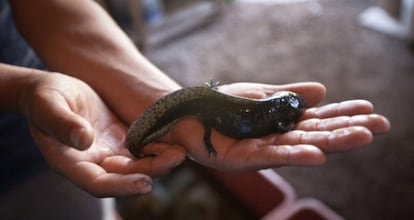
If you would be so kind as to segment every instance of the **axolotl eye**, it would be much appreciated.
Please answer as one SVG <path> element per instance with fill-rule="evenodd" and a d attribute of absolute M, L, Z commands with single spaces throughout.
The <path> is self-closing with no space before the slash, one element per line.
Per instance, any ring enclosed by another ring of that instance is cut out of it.
<path fill-rule="evenodd" d="M 287 98 L 288 100 L 289 105 L 293 108 L 300 109 L 305 108 L 306 106 L 305 102 L 302 97 L 298 96 L 294 94 L 291 95 Z"/>
<path fill-rule="evenodd" d="M 278 100 L 279 104 L 286 105 L 291 107 L 295 109 L 301 109 L 306 107 L 306 105 L 304 99 L 300 96 L 295 93 L 286 91 L 282 91 L 282 92 L 275 93 L 272 97 L 273 99 Z"/>

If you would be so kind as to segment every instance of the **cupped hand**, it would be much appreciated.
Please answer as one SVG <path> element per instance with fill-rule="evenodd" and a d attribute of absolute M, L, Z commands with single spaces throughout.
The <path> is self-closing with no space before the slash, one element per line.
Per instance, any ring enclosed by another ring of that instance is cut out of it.
<path fill-rule="evenodd" d="M 352 100 L 315 107 L 324 98 L 326 91 L 324 86 L 318 83 L 298 83 L 279 86 L 253 83 L 237 83 L 219 87 L 222 92 L 234 95 L 252 98 L 265 98 L 279 91 L 293 91 L 303 96 L 307 104 L 308 108 L 296 126 L 294 130 L 283 134 L 273 134 L 261 138 L 236 140 L 225 136 L 213 130 L 211 141 L 217 152 L 217 157 L 211 156 L 206 151 L 203 140 L 203 127 L 196 119 L 188 118 L 181 121 L 174 127 L 164 140 L 185 146 L 189 157 L 203 165 L 219 169 L 237 171 L 252 170 L 290 165 L 295 166 L 310 166 L 323 164 L 328 153 L 347 151 L 365 146 L 371 143 L 374 135 L 386 133 L 390 128 L 390 124 L 384 116 L 373 113 L 373 106 L 370 102 L 363 100 Z M 162 152 L 164 146 L 155 143 L 144 148 L 144 152 Z"/>
<path fill-rule="evenodd" d="M 145 193 L 151 190 L 152 180 L 149 176 L 156 176 L 165 173 L 183 161 L 185 157 L 185 151 L 180 147 L 169 146 L 159 157 L 136 160 L 125 147 L 125 135 L 127 127 L 116 118 L 99 97 L 89 86 L 77 79 L 57 73 L 51 74 L 40 74 L 35 76 L 35 80 L 21 92 L 19 104 L 23 114 L 28 118 L 33 136 L 45 158 L 50 166 L 79 186 L 95 196 L 119 196 Z"/>

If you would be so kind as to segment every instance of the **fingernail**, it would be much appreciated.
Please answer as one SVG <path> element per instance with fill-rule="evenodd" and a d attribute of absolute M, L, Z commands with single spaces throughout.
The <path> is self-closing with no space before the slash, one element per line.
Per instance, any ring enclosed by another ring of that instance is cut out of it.
<path fill-rule="evenodd" d="M 177 155 L 176 156 L 172 161 L 174 162 L 172 162 L 172 166 L 173 168 L 178 166 L 181 165 L 186 158 L 186 154 L 184 153 Z"/>
<path fill-rule="evenodd" d="M 152 183 L 151 179 L 147 178 L 141 178 L 135 182 L 135 186 L 139 194 L 140 193 L 149 193 L 152 189 Z"/>

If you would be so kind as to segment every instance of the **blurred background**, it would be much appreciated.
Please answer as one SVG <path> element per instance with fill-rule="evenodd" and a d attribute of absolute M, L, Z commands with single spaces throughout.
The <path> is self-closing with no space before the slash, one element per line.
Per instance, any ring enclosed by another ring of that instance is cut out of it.
<path fill-rule="evenodd" d="M 367 99 L 374 103 L 376 112 L 387 116 L 393 125 L 390 134 L 375 138 L 374 142 L 366 148 L 343 154 L 330 155 L 326 164 L 320 167 L 285 167 L 274 170 L 291 184 L 299 197 L 310 197 L 317 198 L 346 219 L 414 219 L 414 74 L 414 51 L 412 45 L 412 15 L 402 14 L 401 5 L 411 1 L 392 0 L 397 6 L 387 6 L 386 1 L 378 0 L 337 0 L 221 1 L 167 0 L 163 1 L 127 1 L 106 1 L 106 7 L 142 49 L 145 55 L 162 70 L 184 86 L 201 85 L 212 78 L 223 83 L 246 81 L 279 84 L 308 81 L 322 82 L 327 88 L 327 96 L 324 103 L 338 102 L 348 99 Z M 137 201 L 131 198 L 133 205 L 124 201 L 120 206 L 124 210 L 128 203 L 130 209 L 161 210 L 160 197 L 173 196 L 174 191 L 164 185 L 155 190 L 155 195 Z M 177 201 L 196 196 L 216 208 L 222 199 L 219 191 L 209 188 L 204 181 L 197 181 L 199 188 L 188 190 L 186 196 L 176 193 Z M 176 187 L 184 182 L 198 177 L 185 171 L 186 175 L 172 174 L 162 180 Z M 390 18 L 384 18 L 384 13 L 367 11 L 378 6 L 384 6 Z M 235 206 L 222 205 L 238 215 L 243 212 Z M 154 214 L 148 214 L 148 219 L 157 219 Z M 157 201 L 155 205 L 142 200 Z M 217 216 L 203 219 L 213 219 Z"/>

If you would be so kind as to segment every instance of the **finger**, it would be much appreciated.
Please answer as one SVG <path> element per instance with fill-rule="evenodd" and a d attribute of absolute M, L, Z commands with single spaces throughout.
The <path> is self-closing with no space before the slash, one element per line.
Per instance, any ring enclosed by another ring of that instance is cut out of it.
<path fill-rule="evenodd" d="M 129 157 L 121 156 L 112 156 L 105 159 L 101 164 L 107 172 L 124 173 L 124 174 L 131 173 L 143 173 L 153 177 L 163 175 L 169 172 L 184 161 L 186 157 L 185 149 L 179 146 L 169 145 L 161 143 L 155 143 L 150 145 L 145 148 L 145 152 L 151 152 L 150 155 L 158 155 L 153 157 L 148 157 L 136 160 Z"/>
<path fill-rule="evenodd" d="M 142 174 L 132 174 L 126 175 L 106 172 L 103 168 L 96 164 L 87 161 L 75 162 L 73 158 L 80 152 L 75 149 L 64 146 L 59 146 L 59 143 L 37 130 L 32 128 L 32 132 L 43 154 L 51 167 L 59 173 L 71 180 L 72 182 L 93 195 L 98 197 L 113 196 L 124 196 L 147 193 L 152 190 L 152 180 L 149 176 Z M 82 158 L 78 154 L 78 158 Z M 65 156 L 62 157 L 63 153 Z"/>
<path fill-rule="evenodd" d="M 295 129 L 307 131 L 330 131 L 342 128 L 350 127 L 355 126 L 361 126 L 366 128 L 370 130 L 374 134 L 382 134 L 388 132 L 390 128 L 390 124 L 388 120 L 383 116 L 375 114 L 371 114 L 367 115 L 342 116 L 330 118 L 325 118 L 321 119 L 317 118 L 313 118 L 302 121 L 298 123 Z"/>
<path fill-rule="evenodd" d="M 282 91 L 291 91 L 299 94 L 303 96 L 308 106 L 313 106 L 319 103 L 325 97 L 326 93 L 326 88 L 322 84 L 313 82 L 307 82 L 303 83 L 296 83 L 281 85 L 277 85 L 254 83 L 235 83 L 221 86 L 219 90 L 225 93 L 236 95 L 250 98 L 259 99 L 267 97 L 272 95 L 277 92 Z"/>
<path fill-rule="evenodd" d="M 302 118 L 304 119 L 315 118 L 326 118 L 340 116 L 348 116 L 360 114 L 371 114 L 373 111 L 373 105 L 369 101 L 363 100 L 349 100 L 351 101 L 346 101 L 338 103 L 334 103 L 326 105 L 320 107 L 310 108 L 306 110 Z"/>
<path fill-rule="evenodd" d="M 285 91 L 283 90 L 295 92 L 300 95 L 304 98 L 306 102 L 308 107 L 314 106 L 321 102 L 324 98 L 326 94 L 326 89 L 323 84 L 318 83 L 314 82 L 304 82 L 302 83 L 295 83 L 283 85 L 280 85 L 278 89 L 280 91 Z"/>
<path fill-rule="evenodd" d="M 152 190 L 152 180 L 149 176 L 142 174 L 131 174 L 127 175 L 112 173 L 108 173 L 101 167 L 96 164 L 88 162 L 80 162 L 73 168 L 78 171 L 69 177 L 73 182 L 93 195 L 97 197 L 120 196 L 128 196 L 132 195 L 148 193 Z"/>
<path fill-rule="evenodd" d="M 282 135 L 276 135 L 273 139 L 273 144 L 278 145 L 296 145 L 303 144 L 312 145 L 316 146 L 325 152 L 337 152 L 346 151 L 362 147 L 367 145 L 372 142 L 373 137 L 371 132 L 365 127 L 356 126 L 354 127 L 350 127 L 337 129 L 332 131 L 309 131 L 311 132 L 296 130 L 286 133 Z"/>
<path fill-rule="evenodd" d="M 312 166 L 324 164 L 326 160 L 326 155 L 318 148 L 314 146 L 310 145 L 266 145 L 258 148 L 254 151 L 246 155 L 247 157 L 244 161 L 244 166 L 254 170 L 268 168 L 273 168 L 277 167 L 290 165 L 291 166 Z"/>

